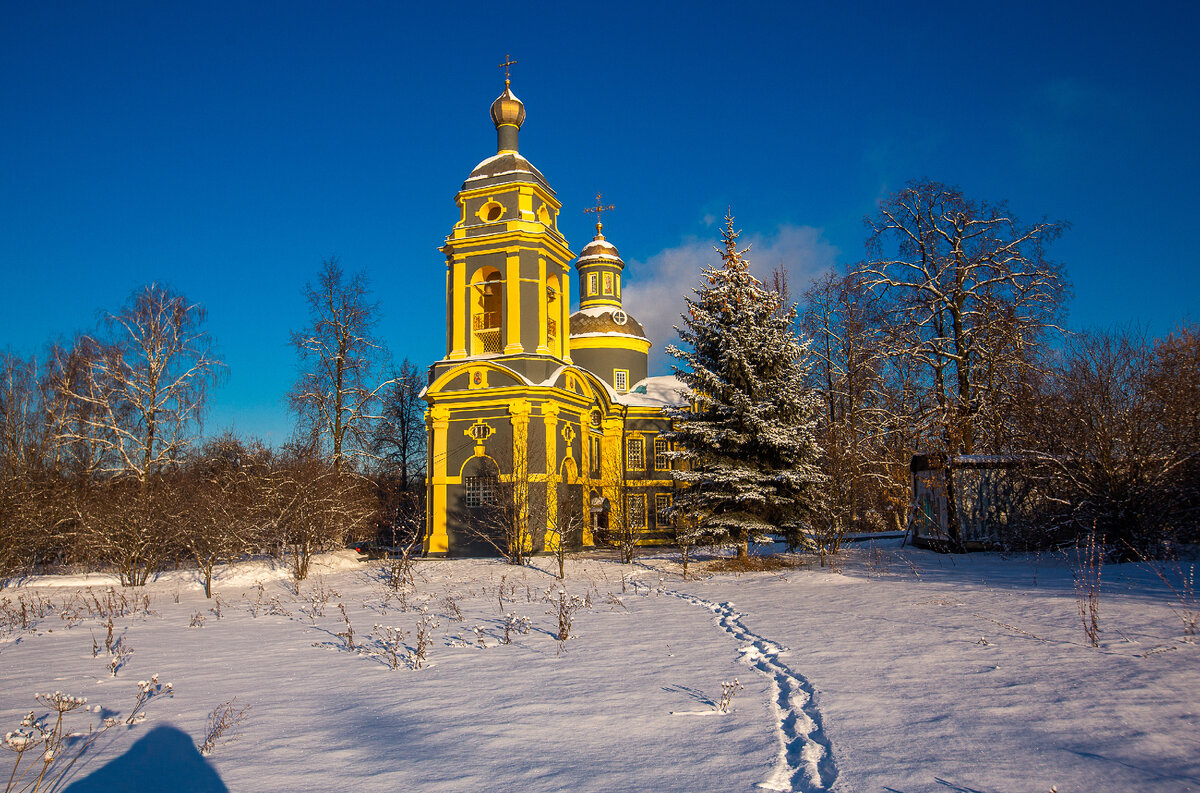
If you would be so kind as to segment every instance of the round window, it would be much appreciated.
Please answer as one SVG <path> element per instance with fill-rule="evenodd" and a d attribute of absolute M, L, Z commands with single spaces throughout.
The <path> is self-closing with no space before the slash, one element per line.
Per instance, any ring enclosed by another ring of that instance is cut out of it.
<path fill-rule="evenodd" d="M 612 316 L 614 321 L 619 325 L 623 325 L 627 323 L 628 318 L 627 314 L 621 310 L 613 312 Z"/>
<path fill-rule="evenodd" d="M 593 428 L 599 428 L 601 425 L 601 414 L 599 410 L 593 410 L 590 415 L 590 423 Z"/>

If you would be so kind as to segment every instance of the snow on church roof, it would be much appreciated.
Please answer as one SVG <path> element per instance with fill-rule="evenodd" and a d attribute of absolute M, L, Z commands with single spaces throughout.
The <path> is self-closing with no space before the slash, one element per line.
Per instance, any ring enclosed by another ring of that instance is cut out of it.
<path fill-rule="evenodd" d="M 639 381 L 626 393 L 618 395 L 616 399 L 619 403 L 630 406 L 655 407 L 680 406 L 686 405 L 689 400 L 690 389 L 674 375 L 648 377 Z"/>

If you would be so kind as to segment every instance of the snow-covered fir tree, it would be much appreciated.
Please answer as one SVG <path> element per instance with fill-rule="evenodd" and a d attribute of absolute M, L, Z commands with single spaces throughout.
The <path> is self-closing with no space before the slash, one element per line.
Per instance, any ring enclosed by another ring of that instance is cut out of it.
<path fill-rule="evenodd" d="M 750 274 L 744 250 L 738 250 L 732 216 L 727 215 L 723 232 L 722 267 L 704 269 L 702 285 L 687 302 L 683 328 L 676 328 L 683 343 L 666 349 L 683 364 L 674 368 L 676 376 L 691 389 L 693 406 L 669 410 L 675 429 L 668 437 L 676 443 L 675 458 L 684 462 L 674 476 L 688 486 L 677 492 L 674 505 L 677 516 L 698 534 L 737 544 L 739 558 L 747 553 L 747 540 L 759 533 L 783 533 L 793 545 L 806 544 L 805 527 L 821 504 L 825 478 L 818 467 L 821 450 L 816 438 L 817 395 L 806 387 L 808 347 L 794 333 L 795 306 L 783 306 L 781 296 Z"/>

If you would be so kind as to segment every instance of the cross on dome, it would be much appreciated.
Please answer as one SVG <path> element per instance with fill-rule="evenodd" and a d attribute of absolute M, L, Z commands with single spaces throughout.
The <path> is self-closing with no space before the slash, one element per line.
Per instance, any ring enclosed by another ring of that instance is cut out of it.
<path fill-rule="evenodd" d="M 506 87 L 510 85 L 510 66 L 519 63 L 516 60 L 512 60 L 510 54 L 506 52 L 506 61 L 498 65 L 499 68 L 503 68 L 505 72 L 505 77 Z"/>
<path fill-rule="evenodd" d="M 598 237 L 602 237 L 602 213 L 605 211 L 611 211 L 616 208 L 611 204 L 607 205 L 602 205 L 602 194 L 598 192 L 596 195 L 596 206 L 583 209 L 584 213 L 595 213 L 597 217 L 597 222 L 596 227 Z"/>

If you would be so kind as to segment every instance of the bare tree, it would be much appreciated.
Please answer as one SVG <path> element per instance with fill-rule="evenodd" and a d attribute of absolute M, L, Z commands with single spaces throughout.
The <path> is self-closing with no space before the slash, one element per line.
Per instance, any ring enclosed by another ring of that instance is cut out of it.
<path fill-rule="evenodd" d="M 1196 438 L 1186 439 L 1189 412 L 1185 407 L 1177 415 L 1184 421 L 1172 428 L 1171 407 L 1184 393 L 1196 400 L 1196 382 L 1172 382 L 1166 395 L 1157 379 L 1157 354 L 1166 344 L 1153 345 L 1139 331 L 1121 330 L 1105 333 L 1083 333 L 1071 337 L 1063 367 L 1050 384 L 1050 391 L 1039 397 L 1044 422 L 1038 436 L 1038 469 L 1043 476 L 1042 488 L 1049 502 L 1048 514 L 1039 517 L 1059 529 L 1059 539 L 1066 541 L 1089 533 L 1107 537 L 1117 555 L 1126 559 L 1155 558 L 1168 554 L 1179 540 L 1195 531 L 1189 510 L 1194 501 L 1186 482 L 1196 458 Z"/>
<path fill-rule="evenodd" d="M 544 498 L 539 498 L 545 486 L 530 469 L 528 451 L 523 444 L 515 444 L 512 450 L 498 455 L 498 460 L 482 459 L 475 470 L 482 483 L 479 488 L 479 504 L 468 505 L 466 516 L 467 534 L 477 541 L 492 548 L 511 564 L 524 565 L 535 550 L 534 531 L 546 525 L 547 512 Z"/>
<path fill-rule="evenodd" d="M 406 358 L 398 369 L 393 371 L 382 393 L 381 419 L 376 426 L 373 446 L 375 453 L 384 464 L 397 471 L 401 488 L 406 491 L 411 488 L 414 480 L 425 467 L 426 435 L 424 416 L 426 404 L 421 396 L 425 381 L 420 371 Z"/>
<path fill-rule="evenodd" d="M 63 443 L 99 444 L 106 453 L 100 471 L 134 477 L 145 488 L 156 471 L 180 461 L 199 433 L 208 389 L 224 366 L 214 355 L 212 339 L 204 328 L 205 308 L 155 283 L 137 289 L 118 312 L 105 314 L 101 323 L 108 337 L 102 342 L 84 342 L 83 373 L 61 379 L 61 399 L 79 408 L 59 429 Z"/>
<path fill-rule="evenodd" d="M 640 495 L 632 489 L 627 467 L 628 450 L 623 448 L 618 455 L 604 458 L 601 465 L 603 489 L 609 500 L 608 526 L 600 539 L 617 550 L 622 562 L 628 564 L 633 562 L 639 540 L 647 518 L 644 502 L 640 514 L 637 514 L 637 506 L 630 501 Z"/>
<path fill-rule="evenodd" d="M 573 548 L 577 548 L 584 523 L 578 504 L 575 500 L 568 497 L 559 499 L 554 516 L 547 519 L 546 530 L 546 549 L 556 560 L 559 580 L 565 580 L 565 562 Z"/>
<path fill-rule="evenodd" d="M 337 259 L 323 261 L 316 284 L 307 284 L 304 293 L 309 309 L 311 324 L 303 330 L 292 334 L 292 343 L 300 355 L 302 372 L 290 395 L 290 401 L 313 448 L 329 454 L 335 474 L 340 473 L 350 459 L 370 454 L 373 425 L 379 418 L 379 393 L 391 381 L 383 378 L 383 363 L 387 356 L 383 344 L 371 335 L 377 313 L 377 305 L 368 301 L 369 290 L 365 273 L 358 273 L 347 279 Z"/>
<path fill-rule="evenodd" d="M 103 315 L 101 338 L 81 337 L 69 351 L 60 348 L 50 371 L 49 410 L 57 442 L 76 471 L 88 477 L 79 492 L 74 512 L 90 555 L 116 567 L 126 585 L 143 585 L 169 549 L 169 518 L 178 508 L 177 488 L 163 474 L 181 463 L 199 432 L 208 389 L 224 366 L 214 355 L 212 339 L 204 329 L 205 309 L 157 283 L 136 289 L 121 310 Z"/>
<path fill-rule="evenodd" d="M 0 352 L 0 476 L 25 476 L 44 468 L 49 443 L 43 396 L 36 359 L 20 357 L 10 352 Z"/>
<path fill-rule="evenodd" d="M 930 396 L 919 419 L 952 462 L 956 455 L 977 453 L 989 440 L 988 429 L 1003 419 L 996 415 L 1011 398 L 1016 363 L 1033 359 L 1029 351 L 1038 348 L 1049 329 L 1057 329 L 1067 288 L 1059 267 L 1047 258 L 1046 247 L 1063 232 L 1066 224 L 1046 222 L 1023 226 L 1004 206 L 969 200 L 957 189 L 933 182 L 914 182 L 882 202 L 878 215 L 867 220 L 871 233 L 867 248 L 872 258 L 857 267 L 859 278 L 881 299 L 888 324 L 900 330 L 891 337 L 900 344 L 891 354 L 917 360 L 922 366 L 921 388 Z M 960 550 L 962 541 L 951 462 L 946 471 L 948 526 L 952 546 Z"/>

